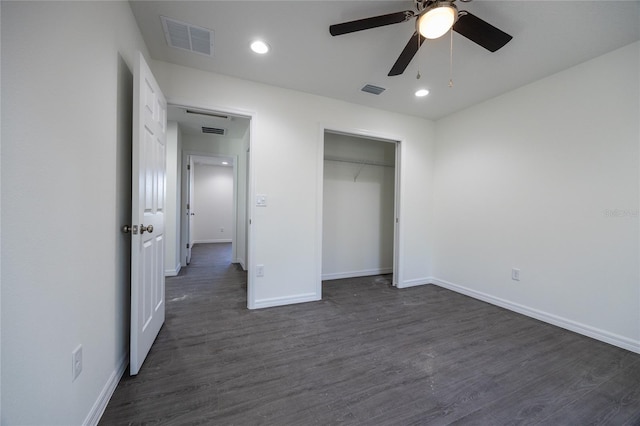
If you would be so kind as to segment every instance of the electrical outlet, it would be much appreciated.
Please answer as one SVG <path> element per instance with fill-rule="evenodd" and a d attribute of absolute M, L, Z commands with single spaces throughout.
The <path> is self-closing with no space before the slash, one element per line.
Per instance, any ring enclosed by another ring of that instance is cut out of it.
<path fill-rule="evenodd" d="M 256 265 L 256 276 L 259 277 L 263 277 L 264 275 L 264 265 L 260 264 L 258 265 Z"/>
<path fill-rule="evenodd" d="M 512 270 L 512 280 L 519 281 L 520 281 L 520 269 L 514 268 Z"/>
<path fill-rule="evenodd" d="M 83 363 L 82 349 L 82 345 L 79 345 L 72 353 L 72 382 L 75 381 L 82 371 Z"/>
<path fill-rule="evenodd" d="M 224 232 L 224 228 L 222 226 L 220 229 L 221 234 L 222 233 Z"/>

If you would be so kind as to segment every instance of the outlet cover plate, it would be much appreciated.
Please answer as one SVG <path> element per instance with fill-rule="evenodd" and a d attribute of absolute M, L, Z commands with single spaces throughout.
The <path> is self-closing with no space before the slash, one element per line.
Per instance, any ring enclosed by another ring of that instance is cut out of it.
<path fill-rule="evenodd" d="M 520 281 L 520 269 L 514 268 L 512 270 L 512 280 L 519 281 Z"/>

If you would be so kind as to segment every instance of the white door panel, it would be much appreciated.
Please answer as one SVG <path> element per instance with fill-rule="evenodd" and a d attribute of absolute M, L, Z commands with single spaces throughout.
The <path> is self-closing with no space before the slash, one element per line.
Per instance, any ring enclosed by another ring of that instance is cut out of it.
<path fill-rule="evenodd" d="M 132 153 L 132 260 L 131 297 L 130 374 L 137 375 L 164 321 L 165 313 L 164 276 L 164 224 L 166 165 L 166 101 L 142 55 L 139 53 L 134 72 L 134 101 Z"/>

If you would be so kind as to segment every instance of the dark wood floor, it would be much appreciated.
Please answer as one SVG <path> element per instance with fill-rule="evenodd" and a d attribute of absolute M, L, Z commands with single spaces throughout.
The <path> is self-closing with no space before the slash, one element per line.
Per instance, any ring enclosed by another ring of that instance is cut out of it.
<path fill-rule="evenodd" d="M 246 274 L 230 263 L 230 244 L 207 244 L 194 247 L 192 264 L 174 278 L 167 279 L 167 320 L 137 378 L 123 377 L 100 422 L 104 425 L 141 424 L 283 425 L 340 424 L 377 425 L 442 425 L 449 424 L 494 425 L 536 424 L 551 425 L 640 425 L 640 356 L 432 285 L 400 290 L 391 287 L 388 275 L 324 282 L 323 301 L 254 311 L 246 310 Z"/>

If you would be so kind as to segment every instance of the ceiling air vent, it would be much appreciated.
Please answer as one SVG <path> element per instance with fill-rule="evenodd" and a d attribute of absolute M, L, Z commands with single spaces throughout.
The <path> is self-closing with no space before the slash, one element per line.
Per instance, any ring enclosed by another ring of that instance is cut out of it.
<path fill-rule="evenodd" d="M 375 95 L 379 95 L 387 89 L 378 86 L 367 84 L 361 89 L 364 92 L 370 93 Z"/>
<path fill-rule="evenodd" d="M 172 47 L 190 51 L 196 53 L 209 56 L 213 56 L 213 32 L 207 29 L 199 27 L 161 16 L 162 25 L 168 45 Z"/>
<path fill-rule="evenodd" d="M 202 127 L 202 132 L 206 134 L 210 134 L 225 135 L 226 133 L 226 129 L 221 128 L 207 127 Z"/>

